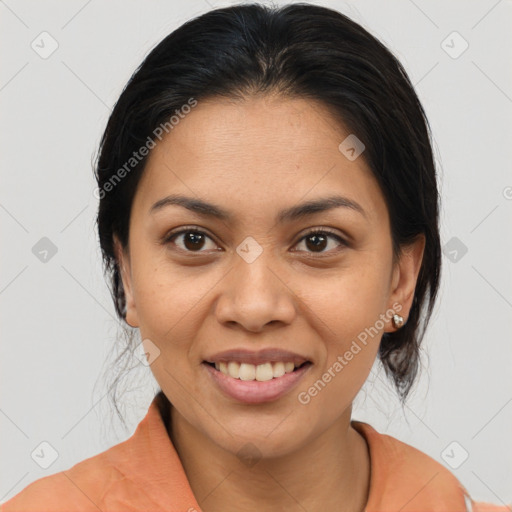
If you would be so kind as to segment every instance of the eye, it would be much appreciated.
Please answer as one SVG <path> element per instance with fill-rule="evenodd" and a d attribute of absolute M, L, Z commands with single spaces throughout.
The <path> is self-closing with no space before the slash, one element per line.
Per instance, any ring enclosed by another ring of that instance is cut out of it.
<path fill-rule="evenodd" d="M 174 243 L 180 250 L 187 252 L 207 252 L 213 250 L 220 250 L 212 238 L 203 231 L 193 228 L 185 228 L 177 232 L 167 235 L 163 241 L 164 244 Z M 330 252 L 329 245 L 329 241 L 337 242 L 337 246 L 347 246 L 348 244 L 338 235 L 325 228 L 312 230 L 302 237 L 296 245 L 297 246 L 304 242 L 306 249 L 314 253 L 323 253 Z M 207 248 L 209 240 L 212 247 Z"/>
<path fill-rule="evenodd" d="M 211 237 L 208 236 L 205 232 L 192 228 L 187 228 L 171 234 L 165 237 L 164 242 L 165 244 L 170 243 L 175 243 L 181 251 L 192 252 L 206 252 L 209 250 L 216 250 L 217 246 Z M 206 250 L 201 250 L 208 245 L 207 240 L 213 243 L 211 248 L 206 247 Z"/>
<path fill-rule="evenodd" d="M 325 251 L 324 249 L 329 246 L 329 239 L 338 242 L 338 245 L 344 246 L 348 245 L 340 236 L 324 228 L 322 229 L 318 229 L 311 231 L 301 238 L 301 239 L 297 245 L 304 243 L 307 249 L 309 249 L 314 253 L 319 253 L 330 252 L 329 250 Z"/>

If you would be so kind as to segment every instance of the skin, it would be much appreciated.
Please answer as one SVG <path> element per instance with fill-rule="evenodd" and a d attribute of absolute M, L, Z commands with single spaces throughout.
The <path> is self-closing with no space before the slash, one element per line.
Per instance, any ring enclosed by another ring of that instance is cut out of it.
<path fill-rule="evenodd" d="M 324 105 L 308 100 L 265 95 L 238 101 L 219 99 L 202 101 L 152 150 L 132 206 L 128 246 L 125 250 L 115 241 L 127 302 L 126 321 L 161 350 L 150 369 L 173 406 L 171 423 L 168 427 L 198 502 L 204 512 L 326 510 L 362 511 L 367 503 L 370 477 L 369 452 L 364 438 L 350 425 L 353 400 L 364 383 L 375 360 L 382 333 L 395 330 L 389 319 L 379 333 L 305 406 L 297 400 L 298 392 L 307 391 L 349 348 L 354 339 L 396 303 L 401 304 L 400 314 L 407 320 L 424 249 L 424 237 L 404 249 L 398 261 L 393 260 L 389 217 L 381 190 L 362 157 L 350 162 L 337 147 L 351 133 L 333 119 Z M 314 363 L 295 388 L 278 400 L 262 404 L 243 404 L 221 393 L 201 363 L 210 354 L 238 347 L 256 350 L 273 346 L 298 352 Z M 276 214 L 283 209 L 336 193 L 359 203 L 365 214 L 342 206 L 282 224 L 276 222 Z M 207 201 L 228 210 L 234 217 L 228 221 L 203 217 L 175 204 L 150 213 L 151 205 L 170 194 L 181 194 Z M 254 238 L 264 252 L 249 264 L 235 250 L 248 235 Z M 164 244 L 167 233 L 194 226 L 206 234 L 203 244 L 194 245 L 182 234 Z M 328 236 L 318 250 L 306 234 L 314 228 L 327 228 L 347 242 L 342 243 Z M 250 442 L 257 452 L 258 462 L 249 467 L 236 453 Z"/>

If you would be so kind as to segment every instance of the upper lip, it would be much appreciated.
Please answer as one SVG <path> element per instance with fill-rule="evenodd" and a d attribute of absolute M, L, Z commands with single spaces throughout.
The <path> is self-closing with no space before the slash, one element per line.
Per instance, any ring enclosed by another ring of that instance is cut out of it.
<path fill-rule="evenodd" d="M 205 362 L 213 363 L 234 361 L 256 365 L 262 364 L 268 362 L 276 362 L 280 361 L 285 362 L 293 362 L 296 366 L 309 361 L 309 359 L 297 353 L 276 348 L 268 348 L 256 351 L 239 348 L 219 352 L 205 358 Z"/>

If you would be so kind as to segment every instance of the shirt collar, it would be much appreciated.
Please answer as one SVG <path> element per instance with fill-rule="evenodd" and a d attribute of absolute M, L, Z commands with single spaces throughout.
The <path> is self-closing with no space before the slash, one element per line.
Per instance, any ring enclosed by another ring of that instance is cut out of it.
<path fill-rule="evenodd" d="M 371 469 L 369 495 L 365 512 L 415 512 L 422 510 L 441 512 L 466 512 L 464 495 L 465 491 L 456 478 L 442 465 L 424 453 L 388 435 L 382 434 L 368 424 L 360 421 L 352 421 L 351 425 L 362 435 L 368 445 Z M 109 450 L 108 455 L 111 463 L 122 468 L 123 473 L 141 486 L 154 502 L 165 510 L 197 512 L 201 510 L 193 494 L 181 462 L 167 431 L 171 405 L 161 390 L 152 401 L 146 415 L 130 438 Z"/>
<path fill-rule="evenodd" d="M 421 511 L 466 512 L 465 490 L 453 474 L 441 464 L 423 452 L 393 437 L 379 432 L 369 424 L 358 421 L 351 421 L 352 426 L 364 437 L 369 449 L 371 465 L 370 486 L 366 512 L 413 512 Z"/>

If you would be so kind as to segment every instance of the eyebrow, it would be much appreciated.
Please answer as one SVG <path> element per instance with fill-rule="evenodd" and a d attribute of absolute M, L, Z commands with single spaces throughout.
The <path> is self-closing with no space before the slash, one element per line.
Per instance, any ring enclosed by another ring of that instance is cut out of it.
<path fill-rule="evenodd" d="M 303 203 L 283 210 L 278 213 L 277 218 L 278 223 L 290 222 L 311 215 L 341 207 L 350 209 L 360 213 L 366 218 L 367 216 L 365 211 L 360 204 L 348 198 L 337 195 L 308 201 Z M 220 207 L 202 200 L 180 195 L 170 195 L 159 200 L 150 208 L 149 213 L 152 214 L 170 205 L 178 205 L 204 217 L 216 218 L 225 221 L 230 221 L 234 216 L 228 211 Z"/>

